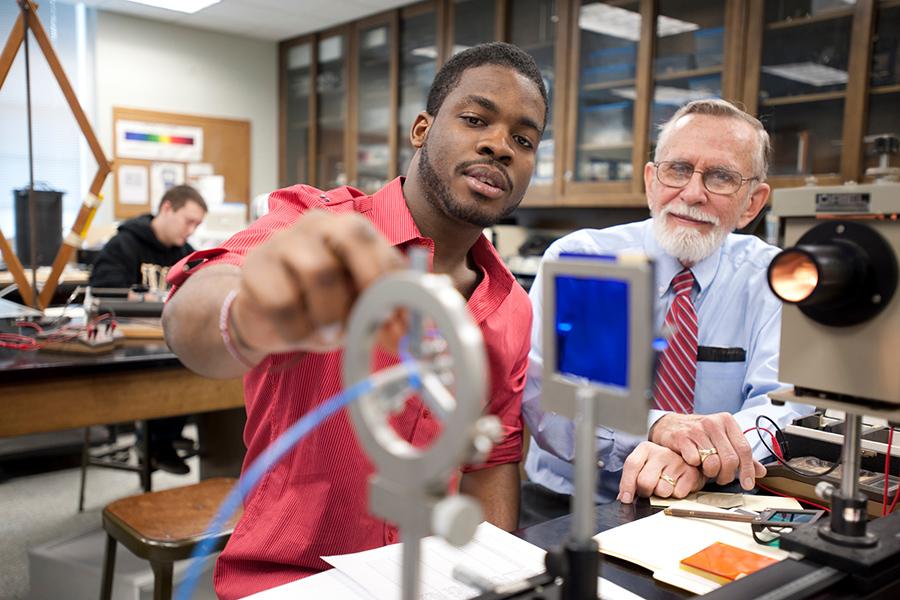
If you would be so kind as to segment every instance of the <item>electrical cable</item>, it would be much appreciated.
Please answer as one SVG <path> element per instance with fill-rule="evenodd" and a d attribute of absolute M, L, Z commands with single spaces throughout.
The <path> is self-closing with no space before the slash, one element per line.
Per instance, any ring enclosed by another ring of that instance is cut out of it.
<path fill-rule="evenodd" d="M 887 444 L 887 450 L 885 454 L 885 461 L 883 473 L 884 475 L 883 499 L 882 506 L 882 516 L 886 516 L 888 507 L 889 491 L 889 478 L 892 441 L 894 431 L 894 427 L 889 427 L 889 432 Z"/>
<path fill-rule="evenodd" d="M 28 351 L 37 351 L 52 343 L 64 343 L 78 338 L 82 333 L 86 333 L 89 339 L 95 336 L 99 324 L 108 319 L 107 332 L 113 331 L 118 326 L 111 311 L 96 317 L 82 327 L 64 328 L 46 333 L 40 325 L 25 321 L 15 323 L 19 328 L 30 327 L 36 330 L 36 334 L 45 335 L 40 339 L 22 334 L 12 333 L 0 333 L 0 348 Z"/>
<path fill-rule="evenodd" d="M 782 493 L 775 490 L 757 482 L 756 486 L 768 492 L 782 497 L 789 498 L 793 499 L 801 503 L 810 505 L 830 513 L 831 512 L 830 508 L 820 504 L 801 498 L 799 498 Z"/>
<path fill-rule="evenodd" d="M 264 474 L 309 433 L 330 416 L 356 399 L 373 389 L 378 373 L 333 396 L 302 417 L 286 430 L 259 455 L 241 476 L 237 483 L 227 495 L 202 537 L 202 541 L 196 546 L 190 558 L 190 563 L 183 583 L 176 589 L 174 600 L 190 600 L 198 583 L 204 556 L 210 554 L 217 533 L 255 487 Z M 411 387 L 418 390 L 421 386 L 421 380 L 415 360 L 406 351 L 406 341 L 404 336 L 400 344 L 400 355 L 402 364 L 406 367 L 406 376 Z"/>
<path fill-rule="evenodd" d="M 760 441 L 769 453 L 784 467 L 793 473 L 805 478 L 821 478 L 835 471 L 841 463 L 840 458 L 826 470 L 822 472 L 807 471 L 793 467 L 783 458 L 777 455 L 775 450 L 767 444 L 762 435 L 761 431 L 757 431 Z M 758 415 L 756 419 L 756 427 L 760 429 L 760 419 L 766 419 L 771 423 L 777 434 L 780 434 L 784 440 L 783 432 L 775 421 L 765 415 Z"/>
<path fill-rule="evenodd" d="M 753 427 L 745 430 L 741 433 L 744 435 L 752 431 L 763 431 L 768 433 L 772 441 L 774 449 L 774 454 L 783 458 L 784 458 L 781 446 L 778 442 L 776 437 L 769 429 L 760 427 Z"/>

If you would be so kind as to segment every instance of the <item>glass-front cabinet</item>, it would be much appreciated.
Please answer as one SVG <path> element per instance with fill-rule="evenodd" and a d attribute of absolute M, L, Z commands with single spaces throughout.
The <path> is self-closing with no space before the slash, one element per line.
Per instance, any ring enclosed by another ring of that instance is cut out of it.
<path fill-rule="evenodd" d="M 578 53 L 576 118 L 574 155 L 575 165 L 568 178 L 577 182 L 622 182 L 628 191 L 633 175 L 634 115 L 637 96 L 636 79 L 638 48 L 641 32 L 640 2 L 636 0 L 630 2 L 582 0 L 577 21 Z"/>
<path fill-rule="evenodd" d="M 410 128 L 419 112 L 425 110 L 428 92 L 437 69 L 438 61 L 440 57 L 437 21 L 437 9 L 434 3 L 428 3 L 404 9 L 400 21 L 399 90 L 399 105 L 397 127 L 398 142 L 397 149 L 397 163 L 398 173 L 405 174 L 414 153 L 414 149 L 409 140 Z"/>
<path fill-rule="evenodd" d="M 282 187 L 309 181 L 309 166 L 311 158 L 309 145 L 312 86 L 312 42 L 308 39 L 295 42 L 285 47 L 282 52 L 281 87 L 281 132 L 279 182 Z"/>
<path fill-rule="evenodd" d="M 653 91 L 649 135 L 651 154 L 655 147 L 659 126 L 673 116 L 680 107 L 692 100 L 721 97 L 724 58 L 725 16 L 726 0 L 659 0 L 656 22 L 656 39 L 653 63 Z"/>
<path fill-rule="evenodd" d="M 475 45 L 500 39 L 500 33 L 498 25 L 497 10 L 502 0 L 453 0 L 451 7 L 450 23 L 452 44 L 446 58 Z"/>
<path fill-rule="evenodd" d="M 316 133 L 316 185 L 322 189 L 331 189 L 348 183 L 345 155 L 345 131 L 347 112 L 347 35 L 342 32 L 319 39 L 318 43 L 316 85 L 317 128 Z"/>
<path fill-rule="evenodd" d="M 509 41 L 527 51 L 535 60 L 540 69 L 548 93 L 549 113 L 542 139 L 538 147 L 532 184 L 525 198 L 525 203 L 540 204 L 552 203 L 559 197 L 562 188 L 559 170 L 561 165 L 559 159 L 562 148 L 559 144 L 557 114 L 561 102 L 557 98 L 560 91 L 559 78 L 561 59 L 559 31 L 565 22 L 559 6 L 564 0 L 517 0 L 508 4 L 508 33 Z"/>
<path fill-rule="evenodd" d="M 855 0 L 766 0 L 763 15 L 762 55 L 759 76 L 757 113 L 771 135 L 774 151 L 770 167 L 770 177 L 780 176 L 838 175 L 840 171 L 843 127 L 847 89 L 851 34 Z"/>
<path fill-rule="evenodd" d="M 866 125 L 866 138 L 867 142 L 864 163 L 867 168 L 879 166 L 879 158 L 873 147 L 874 137 L 886 134 L 900 137 L 900 1 L 880 1 L 875 16 L 875 32 L 872 49 L 868 104 L 868 117 Z M 900 157 L 894 155 L 890 166 L 900 166 Z"/>
<path fill-rule="evenodd" d="M 355 162 L 352 166 L 351 184 L 368 193 L 373 193 L 385 185 L 395 174 L 391 154 L 392 109 L 392 66 L 393 26 L 392 21 L 382 19 L 378 22 L 362 25 L 357 28 L 356 39 L 357 53 L 355 107 L 356 129 L 355 144 Z"/>
<path fill-rule="evenodd" d="M 409 141 L 410 126 L 419 112 L 425 110 L 428 90 L 440 65 L 460 50 L 495 38 L 509 41 L 535 57 L 549 93 L 549 114 L 524 206 L 644 206 L 643 167 L 654 151 L 659 125 L 690 99 L 721 97 L 739 101 L 766 124 L 774 145 L 769 178 L 774 187 L 800 185 L 811 175 L 825 185 L 863 177 L 865 169 L 878 163 L 865 139 L 880 134 L 900 132 L 900 0 L 429 0 L 386 11 L 346 25 L 280 43 L 280 182 L 285 185 L 303 182 L 326 188 L 349 183 L 371 193 L 407 169 L 414 152 Z"/>

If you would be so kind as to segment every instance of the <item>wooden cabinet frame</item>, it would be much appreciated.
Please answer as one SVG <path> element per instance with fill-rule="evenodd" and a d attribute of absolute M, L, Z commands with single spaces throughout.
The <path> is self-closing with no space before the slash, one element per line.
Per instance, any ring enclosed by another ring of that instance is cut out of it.
<path fill-rule="evenodd" d="M 353 23 L 350 45 L 350 69 L 348 91 L 349 110 L 347 124 L 347 147 L 349 151 L 347 162 L 348 168 L 347 172 L 350 185 L 358 186 L 358 156 L 355 150 L 359 131 L 359 81 L 361 36 L 363 32 L 378 26 L 387 26 L 390 53 L 389 84 L 390 88 L 388 137 L 389 155 L 388 172 L 384 174 L 386 179 L 390 179 L 397 171 L 397 165 L 399 81 L 399 11 L 389 11 Z"/>
<path fill-rule="evenodd" d="M 309 130 L 307 146 L 310 150 L 307 156 L 307 173 L 314 178 L 316 165 L 314 160 L 312 131 L 314 127 L 312 104 L 315 93 L 313 72 L 314 66 L 314 54 L 316 43 L 316 37 L 313 33 L 284 41 L 279 46 L 279 73 L 278 78 L 279 100 L 279 130 L 278 141 L 279 149 L 278 178 L 280 186 L 289 185 L 298 182 L 286 182 L 287 172 L 287 109 L 289 93 L 287 87 L 287 59 L 291 48 L 305 44 L 311 44 L 311 73 L 310 106 L 308 118 Z"/>
<path fill-rule="evenodd" d="M 554 177 L 550 184 L 530 186 L 522 206 L 644 207 L 643 169 L 648 157 L 654 77 L 656 22 L 660 0 L 640 0 L 641 36 L 638 46 L 635 79 L 636 99 L 633 116 L 632 177 L 631 181 L 575 182 L 578 109 L 580 38 L 579 19 L 581 0 L 557 0 L 557 32 L 554 49 Z M 344 154 L 348 182 L 356 184 L 358 176 L 356 146 L 359 128 L 358 86 L 360 33 L 380 23 L 389 26 L 391 50 L 390 85 L 389 177 L 398 174 L 398 149 L 405 141 L 400 129 L 411 124 L 398 123 L 399 103 L 400 38 L 402 19 L 434 10 L 436 17 L 437 65 L 439 69 L 452 52 L 455 0 L 429 0 L 387 11 L 359 21 L 282 42 L 280 48 L 279 178 L 283 184 L 286 175 L 286 112 L 287 108 L 286 67 L 287 53 L 291 47 L 308 42 L 312 48 L 308 174 L 308 184 L 317 185 L 318 123 L 318 95 L 315 90 L 318 73 L 318 41 L 337 32 L 346 35 L 347 119 L 345 130 Z M 846 10 L 852 17 L 848 62 L 848 81 L 844 102 L 840 175 L 816 175 L 820 184 L 863 179 L 863 140 L 868 123 L 869 83 L 871 74 L 872 38 L 878 9 L 898 5 L 896 0 L 860 0 Z M 765 0 L 725 0 L 724 27 L 724 53 L 721 75 L 722 97 L 742 104 L 749 114 L 757 115 L 763 40 Z M 510 40 L 510 18 L 514 0 L 495 0 L 495 39 Z M 772 177 L 773 187 L 803 185 L 806 175 Z"/>

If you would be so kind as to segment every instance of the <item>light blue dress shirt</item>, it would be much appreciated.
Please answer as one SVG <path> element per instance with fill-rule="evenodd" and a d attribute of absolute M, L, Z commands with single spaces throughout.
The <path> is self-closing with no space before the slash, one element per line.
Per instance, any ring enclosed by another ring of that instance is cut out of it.
<path fill-rule="evenodd" d="M 777 381 L 781 304 L 771 292 L 766 279 L 767 267 L 779 250 L 753 236 L 729 234 L 719 250 L 692 268 L 696 281 L 692 295 L 698 318 L 698 340 L 700 346 L 745 349 L 746 362 L 698 362 L 695 389 L 694 412 L 698 414 L 728 412 L 733 414 L 742 430 L 754 427 L 757 415 L 766 414 L 782 427 L 798 416 L 811 414 L 813 407 L 796 404 L 773 406 L 766 394 L 784 385 Z M 540 405 L 542 362 L 542 269 L 539 270 L 530 292 L 534 316 L 528 377 L 523 399 L 523 414 L 532 436 L 525 467 L 531 480 L 559 493 L 573 494 L 574 425 L 571 420 L 556 414 L 543 412 Z M 655 325 L 660 332 L 674 294 L 669 284 L 684 267 L 657 245 L 651 219 L 645 221 L 599 230 L 581 230 L 564 237 L 549 247 L 542 260 L 558 257 L 561 253 L 610 254 L 628 251 L 642 252 L 655 260 L 657 301 Z M 623 462 L 644 438 L 600 426 L 597 431 L 597 460 L 601 463 L 596 502 L 609 502 L 616 498 Z M 755 431 L 745 435 L 758 461 L 770 457 Z M 653 409 L 649 413 L 648 426 L 667 413 Z"/>

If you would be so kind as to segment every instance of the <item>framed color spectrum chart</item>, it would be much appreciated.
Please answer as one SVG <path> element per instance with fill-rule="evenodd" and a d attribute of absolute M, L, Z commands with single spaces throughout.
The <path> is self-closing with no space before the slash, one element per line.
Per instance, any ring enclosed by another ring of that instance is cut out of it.
<path fill-rule="evenodd" d="M 115 168 L 122 166 L 143 167 L 150 173 L 154 164 L 197 163 L 210 163 L 215 173 L 224 177 L 225 201 L 247 204 L 250 198 L 250 121 L 227 119 L 117 107 L 113 107 L 113 119 Z M 114 212 L 116 218 L 128 218 L 151 211 L 151 206 L 160 199 L 150 198 L 151 190 L 147 190 L 147 203 L 136 203 L 134 198 L 143 197 L 134 190 L 124 190 L 117 172 L 114 178 Z"/>

